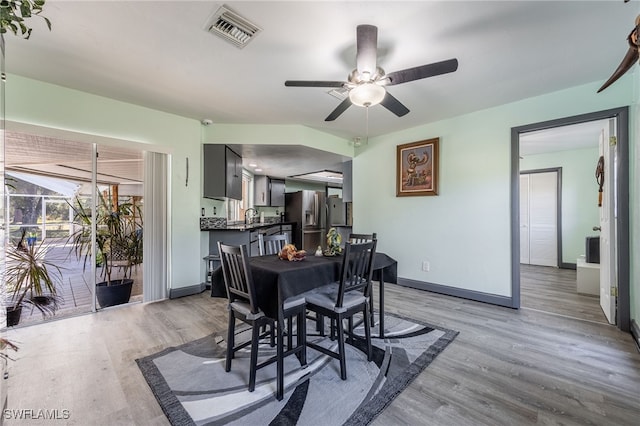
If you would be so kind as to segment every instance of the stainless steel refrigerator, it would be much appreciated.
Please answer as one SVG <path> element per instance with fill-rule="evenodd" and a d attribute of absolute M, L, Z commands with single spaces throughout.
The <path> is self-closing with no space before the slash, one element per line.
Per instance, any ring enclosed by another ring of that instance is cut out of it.
<path fill-rule="evenodd" d="M 285 221 L 296 223 L 293 233 L 293 243 L 299 249 L 303 249 L 313 255 L 318 246 L 326 247 L 326 231 L 325 227 L 326 219 L 326 197 L 324 192 L 319 192 L 306 190 L 285 194 Z"/>

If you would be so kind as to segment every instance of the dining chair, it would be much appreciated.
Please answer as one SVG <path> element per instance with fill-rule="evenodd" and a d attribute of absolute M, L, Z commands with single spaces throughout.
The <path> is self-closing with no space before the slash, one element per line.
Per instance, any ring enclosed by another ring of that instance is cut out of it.
<path fill-rule="evenodd" d="M 362 243 L 377 240 L 377 235 L 376 233 L 368 234 L 362 234 L 350 233 L 348 237 L 348 242 L 355 243 Z"/>
<path fill-rule="evenodd" d="M 369 234 L 362 234 L 350 233 L 348 237 L 348 241 L 352 243 L 360 243 L 372 241 L 377 241 L 377 233 L 373 232 L 375 233 Z M 375 324 L 374 311 L 374 307 L 373 290 L 370 295 L 370 301 L 369 299 L 370 306 L 370 310 L 369 310 L 371 326 L 373 327 Z M 383 288 L 380 288 L 380 303 L 383 304 Z M 354 330 L 350 330 L 351 333 Z"/>
<path fill-rule="evenodd" d="M 271 235 L 258 234 L 258 247 L 260 256 L 278 254 L 287 243 L 288 245 L 288 238 L 286 234 L 282 235 L 275 234 Z M 292 334 L 287 332 L 288 338 L 287 340 L 289 349 L 292 344 Z M 288 326 L 287 330 L 290 330 L 292 326 L 292 319 L 291 316 L 288 320 Z M 266 329 L 265 325 L 262 330 Z"/>
<path fill-rule="evenodd" d="M 268 235 L 258 234 L 258 242 L 259 254 L 260 256 L 277 254 L 281 251 L 283 247 L 289 243 L 288 238 L 286 234 L 280 235 Z"/>
<path fill-rule="evenodd" d="M 307 346 L 339 360 L 340 364 L 340 375 L 342 380 L 346 380 L 347 376 L 346 371 L 345 336 L 343 320 L 348 319 L 351 326 L 353 317 L 357 312 L 362 312 L 364 318 L 368 318 L 369 312 L 369 295 L 371 291 L 372 264 L 377 242 L 377 240 L 358 244 L 346 243 L 342 263 L 339 281 L 302 293 L 305 297 L 307 309 L 330 319 L 332 330 L 335 325 L 337 331 L 338 349 L 337 353 L 313 342 L 307 342 Z M 370 321 L 363 321 L 367 351 L 367 358 L 370 362 L 372 358 Z M 352 339 L 355 337 L 350 333 Z"/>
<path fill-rule="evenodd" d="M 221 262 L 223 275 L 229 298 L 228 308 L 229 314 L 225 368 L 226 373 L 230 371 L 235 352 L 250 345 L 249 393 L 255 390 L 256 370 L 276 362 L 277 366 L 277 387 L 276 396 L 278 400 L 282 400 L 284 391 L 284 365 L 283 361 L 286 356 L 296 354 L 302 367 L 306 366 L 306 335 L 305 316 L 306 312 L 304 298 L 297 298 L 293 300 L 287 300 L 279 305 L 277 318 L 271 318 L 258 306 L 259 302 L 256 297 L 256 290 L 249 263 L 249 258 L 246 246 L 228 245 L 218 241 L 218 246 Z M 268 334 L 260 332 L 261 327 L 268 325 L 276 331 L 276 355 L 265 360 L 258 365 L 259 340 Z M 284 348 L 282 324 L 284 320 L 296 316 L 297 332 L 297 345 L 293 347 L 289 346 L 285 352 Z M 252 327 L 252 340 L 235 345 L 235 328 L 236 318 Z"/>

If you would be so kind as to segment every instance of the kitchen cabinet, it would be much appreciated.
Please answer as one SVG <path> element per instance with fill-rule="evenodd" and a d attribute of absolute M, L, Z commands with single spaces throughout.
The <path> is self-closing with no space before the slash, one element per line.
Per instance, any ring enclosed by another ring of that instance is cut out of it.
<path fill-rule="evenodd" d="M 254 178 L 254 206 L 267 206 L 280 207 L 284 206 L 285 181 L 281 179 L 276 179 L 261 175 L 256 175 Z"/>
<path fill-rule="evenodd" d="M 343 163 L 343 175 L 342 192 L 342 196 L 343 202 L 353 202 L 352 181 L 352 161 L 348 161 Z"/>
<path fill-rule="evenodd" d="M 240 200 L 242 199 L 242 157 L 226 146 L 217 144 L 203 144 L 204 156 L 204 163 L 203 168 L 204 172 L 203 193 L 203 197 L 208 198 L 230 198 Z"/>

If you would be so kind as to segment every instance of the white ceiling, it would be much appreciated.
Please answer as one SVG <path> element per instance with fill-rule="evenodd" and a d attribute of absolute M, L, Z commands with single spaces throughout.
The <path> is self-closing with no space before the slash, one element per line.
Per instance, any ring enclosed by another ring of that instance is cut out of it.
<path fill-rule="evenodd" d="M 597 148 L 599 143 L 599 139 L 601 132 L 608 124 L 608 120 L 597 120 L 589 122 L 558 127 L 542 130 L 524 133 L 520 135 L 520 156 L 536 155 L 536 154 L 592 148 Z"/>
<path fill-rule="evenodd" d="M 30 40 L 7 36 L 6 67 L 8 72 L 188 117 L 211 120 L 215 123 L 301 124 L 352 140 L 365 134 L 365 109 L 353 106 L 333 122 L 324 122 L 324 118 L 341 102 L 322 88 L 285 88 L 284 80 L 345 80 L 355 65 L 355 27 L 362 22 L 378 26 L 378 63 L 387 73 L 451 58 L 459 59 L 457 72 L 389 87 L 389 91 L 412 111 L 404 117 L 397 117 L 380 105 L 370 108 L 369 135 L 374 136 L 586 83 L 606 81 L 627 51 L 627 36 L 640 9 L 640 2 L 606 1 L 299 1 L 81 1 L 48 0 L 42 13 L 52 21 L 51 33 L 37 16 L 30 21 L 34 29 Z M 205 31 L 208 17 L 224 4 L 263 29 L 243 50 Z"/>

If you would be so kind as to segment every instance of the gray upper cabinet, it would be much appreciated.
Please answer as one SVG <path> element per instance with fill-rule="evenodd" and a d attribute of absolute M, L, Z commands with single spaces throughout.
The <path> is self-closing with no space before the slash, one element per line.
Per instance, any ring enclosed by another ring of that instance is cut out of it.
<path fill-rule="evenodd" d="M 353 202 L 352 197 L 353 199 L 352 192 L 352 161 L 348 161 L 343 163 L 343 177 L 342 192 L 342 196 L 343 202 Z"/>
<path fill-rule="evenodd" d="M 284 206 L 285 180 L 280 179 L 276 179 L 261 175 L 254 175 L 254 206 L 268 206 L 279 207 Z"/>
<path fill-rule="evenodd" d="M 274 207 L 285 207 L 285 181 L 280 179 L 270 179 L 270 192 L 271 196 L 270 205 Z"/>
<path fill-rule="evenodd" d="M 242 158 L 237 154 L 225 145 L 211 144 L 203 144 L 204 154 L 204 163 L 203 168 L 204 172 L 203 193 L 203 197 L 208 198 L 230 198 L 240 200 L 242 199 Z"/>
<path fill-rule="evenodd" d="M 270 201 L 269 184 L 269 177 L 262 175 L 254 175 L 254 206 L 268 206 Z"/>

